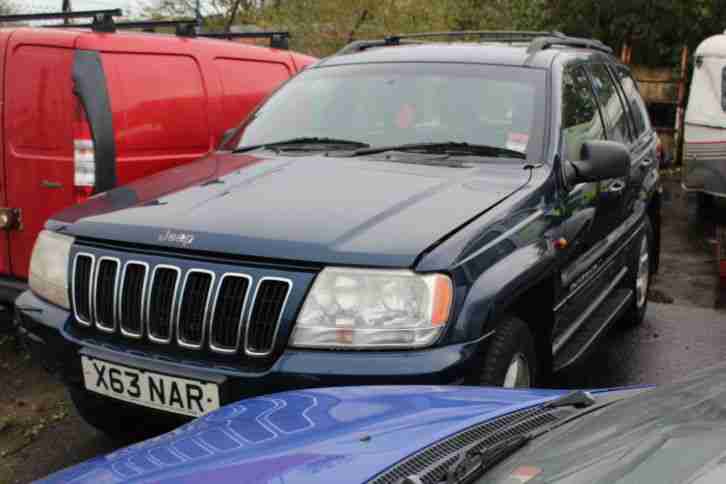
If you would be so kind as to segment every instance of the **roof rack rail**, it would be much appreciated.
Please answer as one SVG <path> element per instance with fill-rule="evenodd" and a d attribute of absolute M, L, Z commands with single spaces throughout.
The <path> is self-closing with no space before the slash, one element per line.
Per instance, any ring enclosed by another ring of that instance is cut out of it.
<path fill-rule="evenodd" d="M 90 25 L 94 31 L 103 32 L 115 32 L 114 16 L 123 16 L 122 9 L 106 9 L 104 10 L 94 10 L 80 11 L 62 12 L 8 15 L 0 16 L 0 23 L 7 22 L 44 20 L 82 18 L 92 18 L 93 22 Z"/>
<path fill-rule="evenodd" d="M 240 38 L 269 38 L 271 47 L 279 49 L 288 49 L 290 34 L 288 31 L 262 31 L 260 32 L 200 32 L 196 33 L 196 37 L 214 38 L 230 40 Z"/>
<path fill-rule="evenodd" d="M 119 29 L 142 29 L 148 32 L 155 32 L 155 28 L 166 27 L 175 27 L 175 34 L 182 36 L 195 36 L 196 19 L 179 19 L 177 20 L 164 20 L 142 21 L 136 21 L 114 22 L 115 27 Z M 84 24 L 69 24 L 47 25 L 43 27 L 50 28 L 93 28 L 94 23 L 86 23 Z"/>
<path fill-rule="evenodd" d="M 612 54 L 612 49 L 598 40 L 574 37 L 570 37 L 561 32 L 555 31 L 550 32 L 532 31 L 452 31 L 450 32 L 434 32 L 390 35 L 382 39 L 353 41 L 340 50 L 334 55 L 345 55 L 360 52 L 371 48 L 416 43 L 421 43 L 420 39 L 440 37 L 450 38 L 455 37 L 474 37 L 483 42 L 516 43 L 529 43 L 528 53 L 533 53 L 557 45 L 588 48 Z"/>
<path fill-rule="evenodd" d="M 578 47 L 601 51 L 612 55 L 614 50 L 599 40 L 583 38 L 563 36 L 548 36 L 534 39 L 526 51 L 530 54 L 556 46 Z"/>
<path fill-rule="evenodd" d="M 399 34 L 386 37 L 394 42 L 401 39 L 410 39 L 440 37 L 477 37 L 481 41 L 508 42 L 528 42 L 536 38 L 545 36 L 560 37 L 565 37 L 561 32 L 537 31 L 501 31 L 484 30 L 480 31 L 450 31 L 422 33 Z"/>

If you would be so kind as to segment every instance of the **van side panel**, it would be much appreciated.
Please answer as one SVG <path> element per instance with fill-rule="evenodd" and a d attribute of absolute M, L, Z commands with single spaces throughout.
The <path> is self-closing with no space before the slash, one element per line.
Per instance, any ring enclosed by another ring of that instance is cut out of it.
<path fill-rule="evenodd" d="M 4 207 L 8 207 L 7 200 L 7 172 L 5 168 L 5 145 L 4 141 L 5 133 L 4 116 L 0 115 L 0 205 Z M 11 35 L 11 30 L 0 31 L 0 84 L 0 106 L 4 106 L 5 92 L 4 86 L 6 54 L 9 39 Z M 0 230 L 0 275 L 7 275 L 11 273 L 9 248 L 9 235 L 7 231 Z"/>
<path fill-rule="evenodd" d="M 10 263 L 12 275 L 26 279 L 34 241 L 45 222 L 53 213 L 73 204 L 73 166 L 72 127 L 75 102 L 71 75 L 73 59 L 73 35 L 23 30 L 12 36 L 8 49 L 6 62 L 4 127 L 6 135 L 5 160 L 8 206 L 22 208 L 22 229 L 9 231 L 10 245 Z"/>
<path fill-rule="evenodd" d="M 211 148 L 208 120 L 207 97 L 201 72 L 195 58 L 184 55 L 148 54 L 113 52 L 102 52 L 101 57 L 108 80 L 109 92 L 115 130 L 119 183 L 123 184 L 140 177 L 195 160 L 208 152 Z"/>
<path fill-rule="evenodd" d="M 250 112 L 275 89 L 289 78 L 292 74 L 285 64 L 255 61 L 223 57 L 214 58 L 214 63 L 221 81 L 223 99 L 222 108 L 222 119 L 226 130 L 237 126 L 242 122 L 245 115 Z"/>

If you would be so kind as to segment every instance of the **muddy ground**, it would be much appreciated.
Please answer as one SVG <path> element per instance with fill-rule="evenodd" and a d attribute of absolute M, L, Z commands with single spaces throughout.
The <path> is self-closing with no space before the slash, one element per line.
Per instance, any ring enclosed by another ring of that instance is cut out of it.
<path fill-rule="evenodd" d="M 79 419 L 60 384 L 51 377 L 17 345 L 14 337 L 0 334 L 0 483 L 28 482 L 70 465 L 117 448 L 119 444 L 109 440 Z M 651 301 L 671 305 L 678 318 L 688 318 L 689 308 L 693 308 L 694 318 L 698 308 L 713 308 L 717 299 L 717 282 L 715 254 L 707 239 L 713 238 L 713 225 L 707 222 L 689 223 L 689 211 L 694 215 L 677 181 L 679 175 L 675 172 L 666 184 L 664 199 L 664 217 L 661 267 L 652 290 Z M 592 380 L 573 380 L 571 375 L 561 381 L 555 380 L 552 386 L 590 385 Z M 654 304 L 652 322 L 669 315 L 668 306 Z M 648 372 L 642 372 L 632 380 L 648 380 Z M 718 321 L 721 313 L 710 311 L 711 320 Z M 685 372 L 691 367 L 684 363 L 676 370 Z M 649 321 L 644 330 L 657 334 L 657 328 L 651 330 Z M 722 316 L 726 327 L 726 310 Z M 726 208 L 722 208 L 721 213 L 726 215 Z"/>

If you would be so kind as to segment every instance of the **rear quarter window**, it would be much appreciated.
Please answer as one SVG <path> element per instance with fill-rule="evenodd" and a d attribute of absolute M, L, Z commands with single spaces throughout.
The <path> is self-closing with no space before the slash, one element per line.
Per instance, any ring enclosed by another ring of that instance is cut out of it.
<path fill-rule="evenodd" d="M 639 138 L 642 134 L 650 129 L 649 120 L 646 107 L 635 81 L 628 70 L 624 67 L 618 66 L 614 70 L 619 79 L 634 122 L 635 133 L 635 137 Z"/>
<path fill-rule="evenodd" d="M 224 98 L 223 113 L 226 129 L 239 125 L 248 114 L 272 91 L 290 77 L 291 73 L 284 64 L 227 58 L 216 58 L 214 61 L 221 80 Z"/>
<path fill-rule="evenodd" d="M 160 155 L 174 153 L 205 152 L 210 146 L 208 120 L 207 99 L 200 71 L 194 59 L 186 56 L 118 53 L 102 53 L 102 60 L 109 84 L 109 94 L 114 117 L 117 151 L 121 157 L 139 155 Z"/>

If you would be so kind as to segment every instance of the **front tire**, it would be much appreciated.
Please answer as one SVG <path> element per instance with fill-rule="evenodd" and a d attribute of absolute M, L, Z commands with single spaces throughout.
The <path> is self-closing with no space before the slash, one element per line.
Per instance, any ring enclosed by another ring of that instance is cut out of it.
<path fill-rule="evenodd" d="M 485 386 L 501 386 L 507 388 L 527 388 L 535 386 L 538 381 L 540 372 L 534 339 L 529 327 L 522 321 L 516 318 L 509 318 L 497 327 L 485 355 L 483 366 L 479 376 L 479 384 Z"/>
<path fill-rule="evenodd" d="M 648 296 L 652 275 L 653 242 L 654 238 L 652 223 L 647 217 L 643 234 L 637 243 L 631 259 L 631 266 L 628 278 L 628 286 L 634 293 L 634 297 L 629 309 L 623 318 L 622 324 L 626 327 L 633 327 L 641 325 L 644 320 L 648 303 Z"/>

